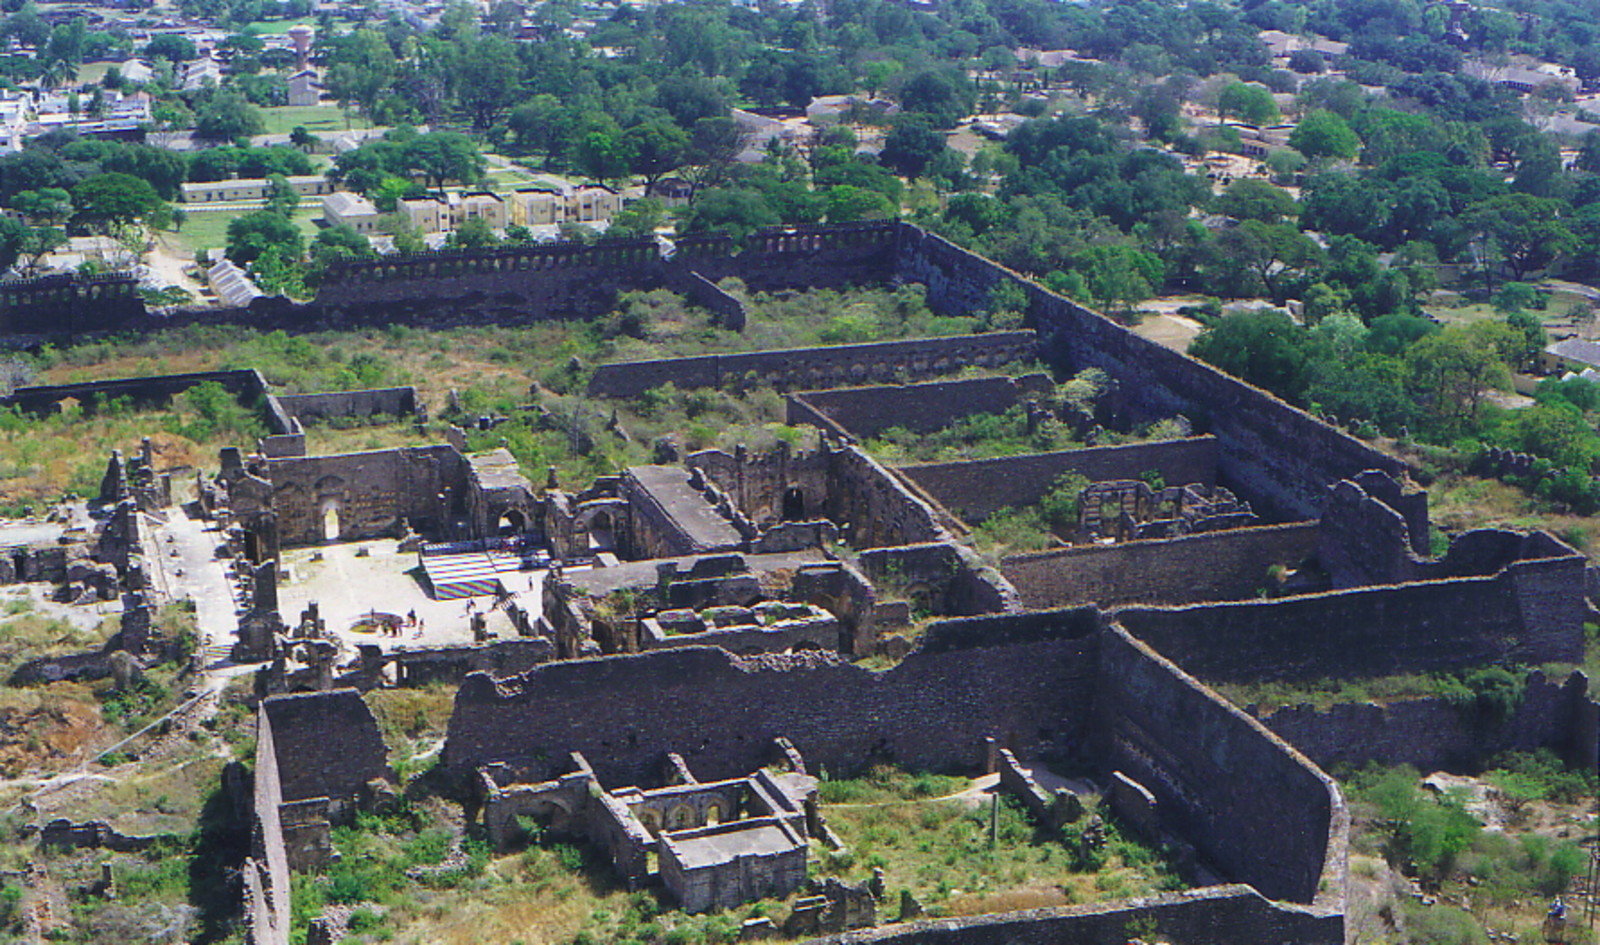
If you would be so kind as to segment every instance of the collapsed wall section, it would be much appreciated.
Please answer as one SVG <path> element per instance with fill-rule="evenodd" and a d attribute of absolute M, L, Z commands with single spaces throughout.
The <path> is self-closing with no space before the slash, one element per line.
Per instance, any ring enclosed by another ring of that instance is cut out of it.
<path fill-rule="evenodd" d="M 1538 665 L 1550 662 L 1579 662 L 1583 652 L 1583 558 L 1577 557 L 1514 562 L 1498 575 L 1349 590 L 1281 599 L 1169 608 L 1124 608 L 1114 618 L 1132 634 L 1202 679 L 1217 681 L 1336 678 L 1429 672 L 1487 663 Z"/>
<path fill-rule="evenodd" d="M 1342 914 L 1345 891 L 1344 862 L 1349 817 L 1337 785 L 1290 746 L 1114 623 L 1101 637 L 1097 736 L 1102 764 L 1138 782 L 1154 795 L 1159 823 L 1188 842 L 1232 880 L 1248 883 L 1268 898 L 1315 905 Z"/>
<path fill-rule="evenodd" d="M 1093 482 L 1140 479 L 1154 471 L 1169 485 L 1199 484 L 1209 488 L 1216 485 L 1218 450 L 1216 437 L 1204 436 L 1178 440 L 1121 445 L 957 462 L 917 464 L 896 467 L 899 473 L 914 480 L 928 495 L 970 524 L 980 523 L 1002 507 L 1030 507 L 1046 495 L 1061 476 L 1076 472 Z"/>
<path fill-rule="evenodd" d="M 1164 539 L 1130 541 L 1107 545 L 1092 544 L 1006 557 L 999 568 L 1029 609 L 1094 604 L 1110 607 L 1133 603 L 1170 605 L 1248 599 L 1270 586 L 1270 571 L 1275 565 L 1293 570 L 1315 552 L 1319 525 L 1308 522 L 1285 525 L 1243 528 Z"/>
<path fill-rule="evenodd" d="M 876 673 L 819 653 L 741 658 L 713 648 L 686 648 L 545 665 L 498 683 L 485 675 L 469 676 L 457 695 L 443 756 L 446 765 L 462 771 L 498 761 L 530 765 L 582 751 L 604 783 L 648 784 L 667 753 L 676 751 L 700 777 L 710 780 L 735 777 L 765 764 L 774 737 L 788 737 L 810 762 L 842 775 L 882 761 L 935 770 L 970 769 L 982 762 L 984 738 L 993 737 L 1025 758 L 1077 756 L 1087 747 L 1097 648 L 1098 613 L 1084 610 L 954 620 L 930 628 L 923 646 L 891 670 Z"/>

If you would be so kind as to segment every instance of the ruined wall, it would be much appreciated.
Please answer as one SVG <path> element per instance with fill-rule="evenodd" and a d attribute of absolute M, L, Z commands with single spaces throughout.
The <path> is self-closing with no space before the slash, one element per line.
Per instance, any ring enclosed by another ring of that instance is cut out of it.
<path fill-rule="evenodd" d="M 1587 679 L 1579 672 L 1562 681 L 1548 680 L 1541 671 L 1530 672 L 1522 702 L 1505 718 L 1472 705 L 1457 705 L 1436 697 L 1388 703 L 1339 704 L 1322 711 L 1311 706 L 1247 707 L 1262 722 L 1322 767 L 1344 764 L 1359 767 L 1373 761 L 1388 766 L 1408 764 L 1427 772 L 1441 769 L 1476 773 L 1488 759 L 1503 752 L 1551 748 L 1576 765 L 1594 767 L 1596 749 L 1592 730 L 1584 727 Z"/>
<path fill-rule="evenodd" d="M 1313 522 L 1286 525 L 1245 528 L 1189 535 L 1170 539 L 1130 541 L 1109 545 L 1080 545 L 1064 549 L 1007 557 L 999 568 L 1029 609 L 1074 606 L 1092 602 L 1108 607 L 1131 603 L 1178 604 L 1249 599 L 1268 584 L 1268 570 L 1274 565 L 1296 567 L 1315 552 L 1318 526 Z"/>
<path fill-rule="evenodd" d="M 1231 945 L 1344 945 L 1344 922 L 1336 913 L 1271 903 L 1246 886 L 1217 886 L 1184 892 L 1164 894 L 1128 903 L 1117 902 L 905 923 L 808 940 L 807 945 L 1086 945 L 1127 945 L 1134 924 L 1149 922 L 1154 938 L 1183 943 L 1227 943 Z"/>
<path fill-rule="evenodd" d="M 1124 608 L 1113 616 L 1132 633 L 1201 679 L 1223 681 L 1354 677 L 1426 672 L 1487 663 L 1543 664 L 1549 662 L 1579 662 L 1582 657 L 1582 559 L 1556 559 L 1515 563 L 1499 575 L 1350 590 L 1273 600 L 1167 608 Z"/>
<path fill-rule="evenodd" d="M 590 396 L 630 397 L 671 382 L 679 389 L 765 385 L 784 390 L 892 382 L 954 372 L 971 365 L 990 367 L 1036 358 L 1038 340 L 1032 330 L 974 335 L 712 355 L 606 364 L 597 367 L 586 390 Z"/>
<path fill-rule="evenodd" d="M 242 868 L 244 919 L 247 941 L 251 945 L 288 945 L 291 921 L 289 868 L 279 812 L 283 797 L 276 739 L 269 714 L 264 710 L 257 713 L 257 740 L 252 804 L 251 851 Z"/>
<path fill-rule="evenodd" d="M 1191 358 L 1136 335 L 1129 330 L 941 237 L 902 223 L 897 277 L 926 284 L 928 303 L 941 312 L 966 315 L 986 308 L 990 290 L 1004 279 L 1017 282 L 1029 294 L 1029 322 L 1039 331 L 1046 358 L 1068 374 L 1098 366 L 1116 380 L 1119 405 L 1136 421 L 1185 415 L 1199 430 L 1215 434 L 1221 442 L 1220 467 L 1223 482 L 1261 511 L 1286 519 L 1314 518 L 1324 501 L 1323 485 L 1373 468 L 1400 473 L 1403 464 L 1270 395 Z"/>
<path fill-rule="evenodd" d="M 935 508 L 911 492 L 899 479 L 857 446 L 847 445 L 829 452 L 829 483 L 827 499 L 827 517 L 839 525 L 848 543 L 858 548 L 911 544 L 949 540 L 951 534 L 941 525 Z"/>
<path fill-rule="evenodd" d="M 319 456 L 285 457 L 268 460 L 268 468 L 273 490 L 273 507 L 278 517 L 280 542 L 285 546 L 318 543 L 331 536 L 348 541 L 395 535 L 402 516 L 416 528 L 443 524 L 442 520 L 464 502 L 467 473 L 465 460 L 448 444 Z M 338 536 L 325 535 L 329 508 L 335 512 Z"/>
<path fill-rule="evenodd" d="M 970 616 L 1022 609 L 1016 590 L 998 573 L 987 567 L 969 548 L 950 542 L 942 542 L 874 549 L 863 552 L 858 559 L 859 567 L 877 586 L 880 598 L 905 597 L 918 607 L 936 615 Z"/>
<path fill-rule="evenodd" d="M 1349 816 L 1337 786 L 1292 747 L 1114 624 L 1102 637 L 1096 733 L 1103 765 L 1136 781 L 1156 797 L 1156 814 L 1163 826 L 1195 846 L 1205 860 L 1216 865 L 1229 880 L 1248 883 L 1268 898 L 1342 909 L 1345 893 L 1344 862 Z"/>
<path fill-rule="evenodd" d="M 337 689 L 328 691 L 272 696 L 262 701 L 263 728 L 270 734 L 276 756 L 293 762 L 279 767 L 280 803 L 327 796 L 333 802 L 356 797 L 369 779 L 394 777 L 386 762 L 387 751 L 373 715 L 356 689 Z"/>
<path fill-rule="evenodd" d="M 321 420 L 350 417 L 363 418 L 379 416 L 411 417 L 417 413 L 419 402 L 415 387 L 407 387 L 301 394 L 294 395 L 282 394 L 274 395 L 286 415 L 302 421 Z"/>
<path fill-rule="evenodd" d="M 1207 436 L 1180 440 L 1104 447 L 959 462 L 920 464 L 896 467 L 899 473 L 912 479 L 934 499 L 972 525 L 982 521 L 1001 507 L 1027 507 L 1038 502 L 1062 475 L 1076 472 L 1093 481 L 1136 480 L 1152 470 L 1160 473 L 1168 485 L 1199 483 L 1209 487 L 1216 485 L 1218 450 L 1216 438 Z"/>
<path fill-rule="evenodd" d="M 788 737 L 810 762 L 842 775 L 878 762 L 896 762 L 917 769 L 972 769 L 982 762 L 984 737 L 994 737 L 1024 758 L 1072 756 L 1086 748 L 1099 618 L 1092 610 L 953 620 L 930 628 L 922 646 L 893 669 L 876 673 L 822 654 L 739 658 L 714 648 L 687 648 L 546 665 L 497 683 L 483 674 L 469 677 L 457 694 L 444 753 L 445 765 L 462 770 L 495 761 L 526 763 L 583 752 L 604 784 L 649 784 L 666 753 L 678 752 L 699 777 L 709 780 L 737 777 L 766 763 L 773 738 Z"/>
<path fill-rule="evenodd" d="M 141 406 L 158 406 L 166 404 L 173 397 L 203 383 L 213 382 L 219 384 L 235 396 L 248 403 L 258 402 L 266 397 L 267 385 L 258 370 L 244 370 L 197 372 L 146 377 L 126 378 L 58 385 L 22 387 L 0 401 L 0 405 L 17 408 L 25 412 L 44 413 L 52 411 L 63 400 L 70 398 L 82 403 L 92 401 L 107 402 L 113 399 L 126 398 Z"/>
<path fill-rule="evenodd" d="M 787 396 L 787 423 L 794 424 L 814 422 L 813 411 L 833 422 L 819 426 L 844 430 L 853 437 L 872 437 L 891 427 L 902 427 L 914 433 L 931 433 L 967 416 L 990 413 L 999 414 L 1033 396 L 1048 396 L 1050 385 L 1048 378 L 1038 374 L 1022 378 L 996 377 L 810 391 Z"/>

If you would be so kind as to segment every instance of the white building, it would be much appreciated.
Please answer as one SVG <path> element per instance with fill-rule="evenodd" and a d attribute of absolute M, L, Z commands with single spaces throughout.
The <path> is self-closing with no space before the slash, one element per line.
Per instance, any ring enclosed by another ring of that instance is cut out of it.
<path fill-rule="evenodd" d="M 323 198 L 323 217 L 330 226 L 347 225 L 359 233 L 370 234 L 377 231 L 382 215 L 371 201 L 352 192 L 338 191 Z"/>

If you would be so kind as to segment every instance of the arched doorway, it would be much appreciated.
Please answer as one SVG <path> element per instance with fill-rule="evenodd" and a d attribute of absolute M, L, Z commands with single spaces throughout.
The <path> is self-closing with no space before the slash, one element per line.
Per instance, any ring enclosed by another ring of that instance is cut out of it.
<path fill-rule="evenodd" d="M 337 541 L 340 537 L 341 532 L 340 511 L 340 503 L 335 499 L 328 499 L 323 502 L 321 512 L 323 536 L 323 541 Z"/>
<path fill-rule="evenodd" d="M 527 518 L 521 510 L 511 509 L 504 513 L 500 518 L 497 531 L 500 536 L 505 537 L 519 535 L 527 531 Z"/>
<path fill-rule="evenodd" d="M 599 551 L 612 551 L 615 547 L 614 523 L 611 514 L 605 511 L 595 513 L 589 524 L 590 544 L 592 550 Z"/>
<path fill-rule="evenodd" d="M 782 499 L 781 518 L 786 521 L 794 521 L 803 520 L 806 516 L 805 498 L 802 489 L 792 486 L 785 489 Z"/>

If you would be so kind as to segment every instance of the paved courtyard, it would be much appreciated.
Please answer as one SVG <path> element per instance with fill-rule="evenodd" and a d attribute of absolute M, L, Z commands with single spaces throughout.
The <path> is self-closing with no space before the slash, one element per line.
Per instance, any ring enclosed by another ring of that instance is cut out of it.
<path fill-rule="evenodd" d="M 290 576 L 279 584 L 279 609 L 286 623 L 295 624 L 308 603 L 316 601 L 328 629 L 348 647 L 373 642 L 388 650 L 404 647 L 455 645 L 473 642 L 469 621 L 472 610 L 489 611 L 488 632 L 503 640 L 516 637 L 516 630 L 504 610 L 492 609 L 494 596 L 438 601 L 431 598 L 417 553 L 399 551 L 396 539 L 381 539 L 283 551 L 282 562 Z M 519 606 L 539 613 L 544 570 L 499 572 L 503 583 L 513 592 Z M 423 629 L 403 628 L 400 636 L 392 637 L 353 628 L 373 611 L 404 616 L 414 611 Z"/>

